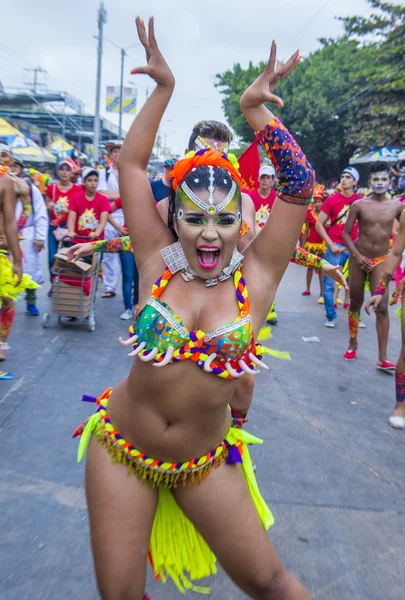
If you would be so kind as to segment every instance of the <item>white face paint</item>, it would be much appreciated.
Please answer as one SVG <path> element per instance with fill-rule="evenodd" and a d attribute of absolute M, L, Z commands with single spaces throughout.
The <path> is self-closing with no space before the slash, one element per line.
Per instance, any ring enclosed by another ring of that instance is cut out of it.
<path fill-rule="evenodd" d="M 390 183 L 390 179 L 388 171 L 382 171 L 371 174 L 370 181 L 370 185 L 372 192 L 378 195 L 383 195 L 388 191 Z"/>

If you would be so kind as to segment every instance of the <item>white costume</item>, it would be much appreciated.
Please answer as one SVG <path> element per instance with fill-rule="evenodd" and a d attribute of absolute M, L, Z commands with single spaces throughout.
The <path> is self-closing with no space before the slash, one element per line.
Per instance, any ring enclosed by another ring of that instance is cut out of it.
<path fill-rule="evenodd" d="M 102 267 L 103 273 L 103 280 L 106 291 L 116 292 L 121 272 L 121 264 L 118 254 L 113 254 L 105 253 L 103 257 Z M 118 180 L 112 168 L 113 167 L 109 167 L 100 171 L 98 188 L 98 191 L 102 191 L 119 192 Z M 108 221 L 104 233 L 105 239 L 110 240 L 120 237 L 120 234 Z M 120 209 L 110 214 L 119 225 L 124 225 L 125 220 L 123 211 Z"/>
<path fill-rule="evenodd" d="M 31 185 L 32 210 L 26 224 L 22 230 L 20 235 L 24 238 L 20 243 L 23 254 L 23 272 L 31 276 L 34 281 L 39 284 L 44 283 L 40 260 L 40 253 L 35 249 L 34 240 L 43 243 L 45 248 L 48 232 L 48 226 L 49 220 L 46 205 L 41 193 L 35 185 Z M 22 212 L 23 207 L 21 201 L 18 201 L 16 208 L 16 220 L 18 220 Z"/>

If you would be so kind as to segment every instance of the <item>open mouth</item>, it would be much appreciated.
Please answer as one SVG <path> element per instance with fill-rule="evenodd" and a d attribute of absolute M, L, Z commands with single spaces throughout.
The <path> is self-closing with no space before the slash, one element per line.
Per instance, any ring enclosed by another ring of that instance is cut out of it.
<path fill-rule="evenodd" d="M 214 269 L 217 265 L 219 261 L 220 253 L 220 249 L 215 246 L 207 246 L 203 245 L 205 246 L 200 246 L 197 250 L 197 255 L 199 264 L 202 268 L 207 269 Z"/>

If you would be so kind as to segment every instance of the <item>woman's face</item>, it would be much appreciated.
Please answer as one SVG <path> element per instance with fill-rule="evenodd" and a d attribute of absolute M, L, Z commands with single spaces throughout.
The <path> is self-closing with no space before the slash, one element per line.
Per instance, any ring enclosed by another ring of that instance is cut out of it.
<path fill-rule="evenodd" d="M 62 165 L 58 170 L 58 176 L 61 181 L 65 183 L 69 182 L 71 179 L 72 170 L 66 165 Z"/>
<path fill-rule="evenodd" d="M 201 279 L 208 279 L 217 277 L 228 263 L 237 244 L 241 225 L 241 210 L 238 195 L 219 213 L 211 215 L 194 204 L 184 193 L 180 192 L 177 197 L 175 227 L 186 257 L 191 267 Z M 200 199 L 208 203 L 209 190 L 199 190 L 195 192 Z M 219 190 L 215 194 L 214 206 L 219 204 L 227 194 Z"/>

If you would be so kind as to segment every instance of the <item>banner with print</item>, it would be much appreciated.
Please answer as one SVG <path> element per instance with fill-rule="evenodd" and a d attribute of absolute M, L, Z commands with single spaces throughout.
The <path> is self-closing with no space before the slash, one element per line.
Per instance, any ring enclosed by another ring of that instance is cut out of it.
<path fill-rule="evenodd" d="M 135 114 L 137 105 L 137 88 L 123 87 L 123 93 L 122 112 L 125 114 Z M 120 109 L 120 86 L 107 86 L 106 103 L 106 112 L 119 113 Z"/>

